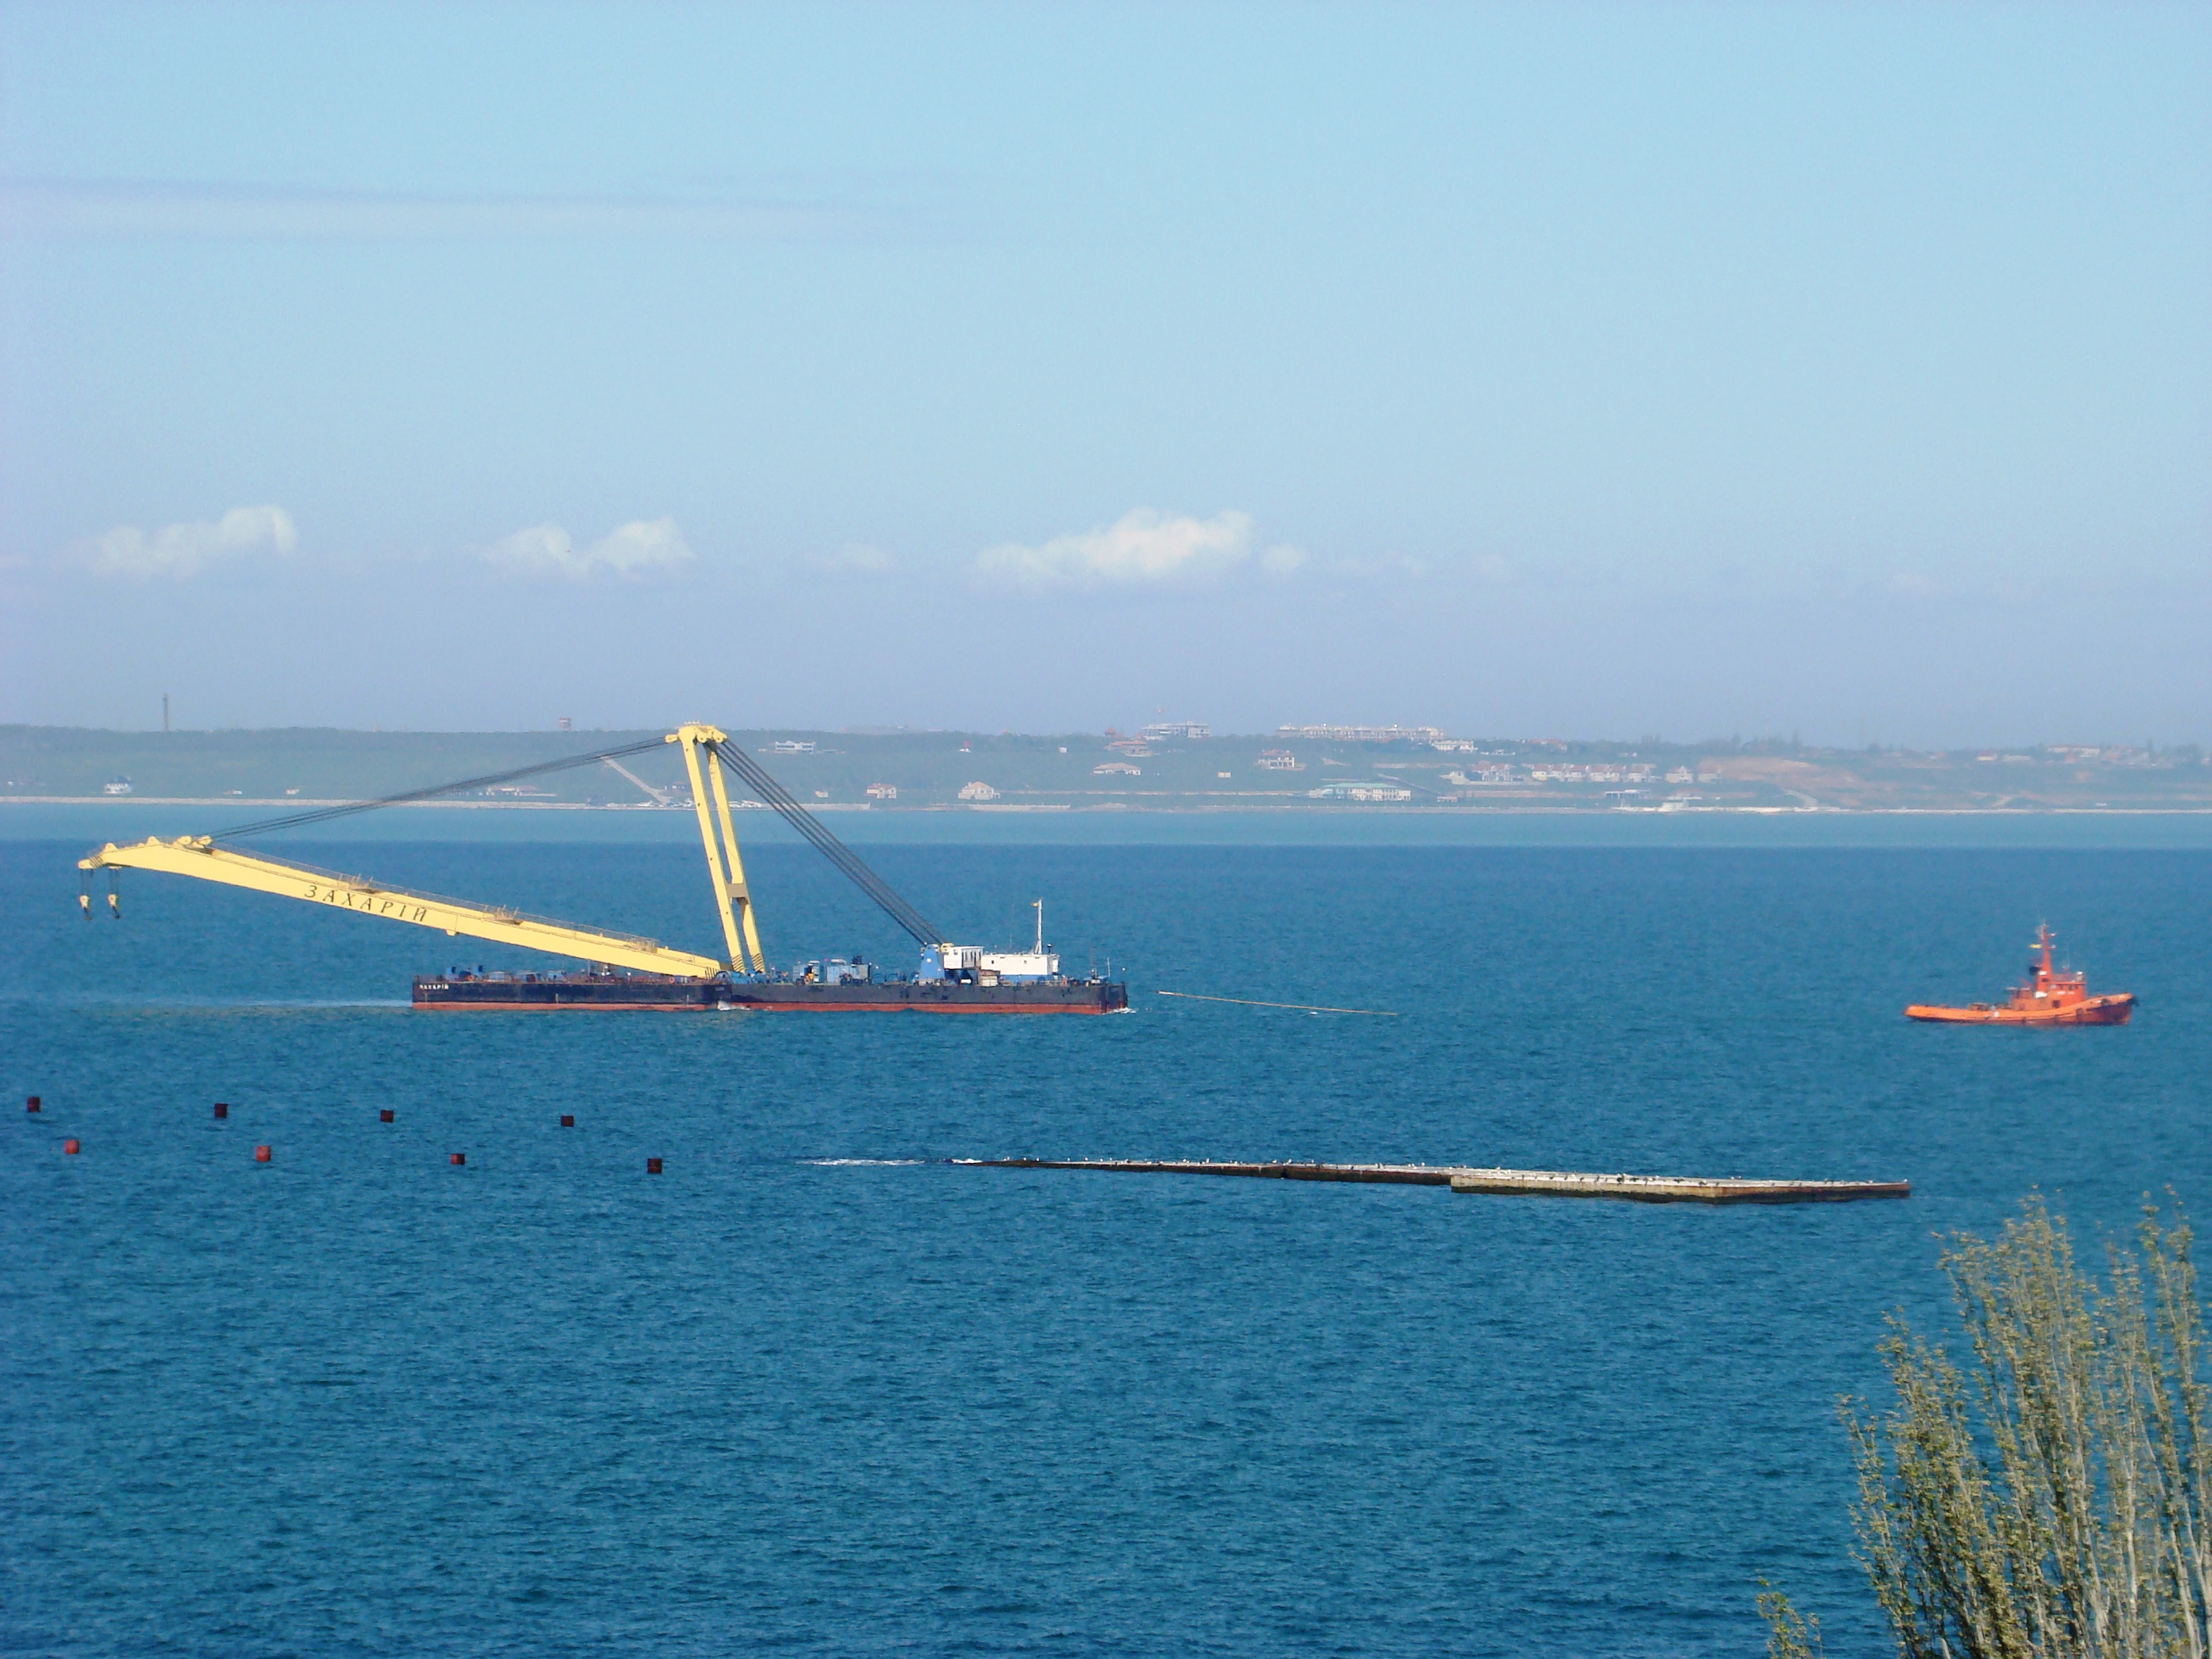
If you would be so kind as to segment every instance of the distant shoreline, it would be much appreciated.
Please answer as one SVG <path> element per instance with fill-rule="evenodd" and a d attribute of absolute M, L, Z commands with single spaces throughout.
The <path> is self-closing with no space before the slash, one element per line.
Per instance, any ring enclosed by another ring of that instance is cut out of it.
<path fill-rule="evenodd" d="M 1967 814 L 1984 823 L 2092 812 L 2108 821 L 2201 823 L 2212 810 L 2212 763 L 2197 750 L 2063 749 L 1930 755 L 1760 746 L 1708 749 L 1397 737 L 1116 735 L 861 734 L 763 731 L 732 733 L 794 798 L 841 823 L 884 825 L 1056 819 L 1095 823 L 1121 815 L 1155 823 L 1240 814 L 1273 823 L 1541 822 L 1667 815 L 1713 822 L 1820 813 L 1839 822 L 1938 821 L 1926 815 Z M 372 733 L 301 731 L 132 734 L 0 726 L 0 800 L 40 801 L 59 811 L 132 800 L 172 812 L 235 809 L 258 820 L 395 798 L 469 808 L 485 823 L 647 823 L 690 793 L 679 757 L 655 733 Z M 490 806 L 648 813 L 643 819 L 481 818 Z"/>

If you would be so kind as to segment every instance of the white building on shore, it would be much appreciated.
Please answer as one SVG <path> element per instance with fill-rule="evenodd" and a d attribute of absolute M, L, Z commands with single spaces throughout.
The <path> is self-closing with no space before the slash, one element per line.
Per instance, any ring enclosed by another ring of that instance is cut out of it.
<path fill-rule="evenodd" d="M 1322 800 L 1343 800 L 1362 802 L 1399 802 L 1411 800 L 1413 793 L 1407 787 L 1386 783 L 1334 783 L 1308 791 L 1308 798 Z"/>

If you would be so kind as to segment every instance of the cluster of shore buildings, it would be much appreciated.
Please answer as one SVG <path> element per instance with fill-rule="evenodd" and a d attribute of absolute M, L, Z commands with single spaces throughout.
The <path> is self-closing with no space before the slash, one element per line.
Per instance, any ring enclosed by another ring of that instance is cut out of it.
<path fill-rule="evenodd" d="M 1656 785 L 1662 776 L 1656 765 L 1641 763 L 1543 761 L 1518 766 L 1499 760 L 1486 763 L 1471 763 L 1445 774 L 1443 782 L 1456 788 L 1548 783 L 1626 786 L 1607 796 L 1637 797 L 1642 786 Z M 1455 738 L 1434 726 L 1286 724 L 1277 728 L 1278 738 L 1310 744 L 1414 744 L 1443 754 L 1480 754 L 1474 739 Z M 1089 769 L 1093 777 L 1133 780 L 1145 775 L 1140 763 L 1171 742 L 1210 739 L 1210 725 L 1194 721 L 1160 721 L 1125 734 L 1109 728 L 1105 735 L 1108 757 Z M 1304 792 L 1308 799 L 1368 803 L 1410 801 L 1416 791 L 1393 781 L 1333 781 Z M 1285 746 L 1262 748 L 1251 764 L 1259 772 L 1292 774 L 1306 769 L 1296 750 Z M 956 798 L 963 804 L 983 804 L 1000 799 L 1001 791 L 980 779 L 961 786 Z M 1716 773 L 1678 766 L 1663 774 L 1668 785 L 1717 782 Z M 871 801 L 892 802 L 899 797 L 896 785 L 877 782 L 866 790 Z"/>

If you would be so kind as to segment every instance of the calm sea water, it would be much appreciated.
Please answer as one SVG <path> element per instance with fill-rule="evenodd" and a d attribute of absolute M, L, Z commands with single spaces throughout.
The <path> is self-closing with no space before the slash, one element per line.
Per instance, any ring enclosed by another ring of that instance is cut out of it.
<path fill-rule="evenodd" d="M 1762 1575 L 1822 1614 L 1833 1652 L 1886 1650 L 1846 1554 L 1848 1462 L 1832 1401 L 1878 1382 L 1871 1351 L 1887 1310 L 1941 1320 L 1934 1234 L 1994 1226 L 2030 1188 L 2057 1194 L 2082 1230 L 2124 1229 L 2149 1190 L 2212 1211 L 2212 853 L 2195 849 L 884 845 L 868 856 L 932 917 L 987 943 L 1018 938 L 1038 894 L 1062 952 L 1127 974 L 1137 1012 L 1095 1020 L 416 1015 L 402 1005 L 410 973 L 517 955 L 192 883 L 128 878 L 121 925 L 76 920 L 75 842 L 0 843 L 0 1650 L 46 1654 L 1753 1654 Z M 1913 1181 L 1909 1202 L 1724 1211 L 1456 1197 L 1437 1190 L 957 1170 L 944 1158 L 1011 1153 L 1409 1160 Z M 708 947 L 703 878 L 682 845 L 323 844 L 313 862 Z M 1917 1028 L 1900 1005 L 2000 991 L 2046 917 L 2095 985 L 2142 994 L 2132 1027 L 2043 1033 Z M 766 844 L 750 860 L 772 955 L 907 955 L 810 854 Z M 1395 1018 L 1322 1017 L 1158 998 L 1159 988 L 1398 1011 Z"/>

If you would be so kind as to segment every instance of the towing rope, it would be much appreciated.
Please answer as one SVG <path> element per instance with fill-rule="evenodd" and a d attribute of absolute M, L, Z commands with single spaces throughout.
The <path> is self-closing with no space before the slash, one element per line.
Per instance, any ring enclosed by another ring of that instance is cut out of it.
<path fill-rule="evenodd" d="M 1331 1013 L 1398 1017 L 1397 1011 L 1384 1011 L 1305 1005 L 1299 1005 L 1156 989 L 1155 994 L 1166 997 L 1318 1013 Z"/>

